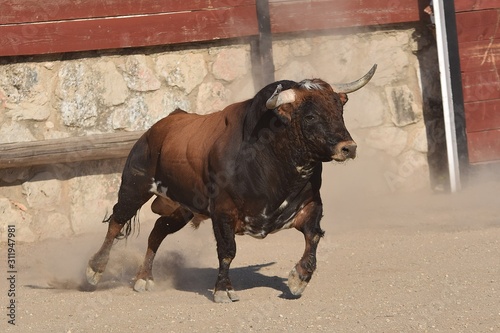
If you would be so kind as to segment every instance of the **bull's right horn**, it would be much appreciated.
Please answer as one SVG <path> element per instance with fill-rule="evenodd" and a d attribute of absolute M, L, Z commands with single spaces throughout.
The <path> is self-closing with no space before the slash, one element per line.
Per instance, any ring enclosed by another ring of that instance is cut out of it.
<path fill-rule="evenodd" d="M 378 64 L 374 64 L 372 67 L 364 76 L 357 80 L 349 83 L 341 84 L 343 83 L 337 84 L 331 84 L 331 85 L 333 89 L 336 93 L 345 93 L 345 94 L 353 92 L 358 90 L 365 86 L 370 80 L 373 76 L 376 70 Z"/>
<path fill-rule="evenodd" d="M 288 89 L 284 91 L 282 91 L 282 86 L 283 85 L 279 84 L 276 89 L 272 96 L 267 100 L 266 105 L 267 109 L 271 109 L 271 110 L 276 108 L 283 104 L 295 102 L 295 91 L 292 89 Z"/>

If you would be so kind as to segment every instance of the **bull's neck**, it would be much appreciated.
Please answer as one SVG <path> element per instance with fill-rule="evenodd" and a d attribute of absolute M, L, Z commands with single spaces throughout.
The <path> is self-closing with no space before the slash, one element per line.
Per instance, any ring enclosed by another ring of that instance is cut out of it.
<path fill-rule="evenodd" d="M 274 161 L 281 172 L 288 175 L 290 177 L 297 176 L 302 179 L 308 179 L 315 166 L 320 162 L 314 161 L 303 143 L 300 139 L 300 136 L 293 132 L 293 129 L 287 127 L 277 131 L 272 132 L 272 135 L 262 136 L 254 143 L 257 153 L 257 158 Z"/>

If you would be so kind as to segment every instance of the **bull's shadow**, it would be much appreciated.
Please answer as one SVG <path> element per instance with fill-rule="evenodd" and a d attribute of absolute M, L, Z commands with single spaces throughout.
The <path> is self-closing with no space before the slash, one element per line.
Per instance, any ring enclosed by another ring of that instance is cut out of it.
<path fill-rule="evenodd" d="M 172 288 L 188 292 L 193 292 L 204 296 L 211 300 L 213 299 L 213 288 L 218 272 L 217 268 L 199 267 L 189 267 L 184 264 L 181 257 L 174 253 L 169 253 L 169 255 L 163 258 L 159 258 L 155 263 L 156 269 L 156 281 L 161 284 L 160 280 L 164 279 L 168 281 Z M 271 288 L 281 292 L 280 298 L 293 299 L 298 297 L 291 294 L 287 285 L 285 278 L 277 276 L 270 276 L 260 273 L 261 269 L 274 265 L 274 261 L 269 263 L 254 265 L 243 267 L 235 267 L 230 269 L 230 277 L 236 292 L 256 288 Z"/>

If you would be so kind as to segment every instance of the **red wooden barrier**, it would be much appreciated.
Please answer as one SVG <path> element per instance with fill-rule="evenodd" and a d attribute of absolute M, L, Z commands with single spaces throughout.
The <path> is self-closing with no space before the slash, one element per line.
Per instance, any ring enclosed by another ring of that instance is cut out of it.
<path fill-rule="evenodd" d="M 0 56 L 28 55 L 171 44 L 233 38 L 259 35 L 255 0 L 199 0 L 195 1 L 173 0 L 150 0 L 146 1 L 126 0 L 53 0 L 46 4 L 41 1 L 17 0 L 0 0 Z M 272 33 L 328 29 L 344 27 L 419 21 L 419 0 L 384 1 L 380 0 L 363 1 L 359 0 L 271 0 L 270 6 Z"/>
<path fill-rule="evenodd" d="M 459 48 L 463 87 L 467 137 L 470 163 L 477 163 L 500 160 L 500 14 L 500 4 L 498 0 L 456 0 L 455 2 Z"/>

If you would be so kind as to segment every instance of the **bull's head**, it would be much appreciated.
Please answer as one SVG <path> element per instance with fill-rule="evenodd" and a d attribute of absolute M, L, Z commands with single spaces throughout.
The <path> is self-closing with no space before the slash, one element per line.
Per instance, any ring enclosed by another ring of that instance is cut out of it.
<path fill-rule="evenodd" d="M 347 94 L 355 91 L 366 85 L 375 73 L 376 65 L 374 65 L 369 72 L 359 79 L 350 83 L 342 84 L 329 84 L 319 79 L 301 81 L 297 86 L 283 91 L 280 84 L 266 103 L 266 107 L 272 110 L 286 123 L 293 127 L 299 135 L 314 160 L 323 161 L 344 161 L 349 158 L 355 158 L 357 145 L 353 140 L 345 126 L 343 118 L 343 107 L 348 100 Z"/>

